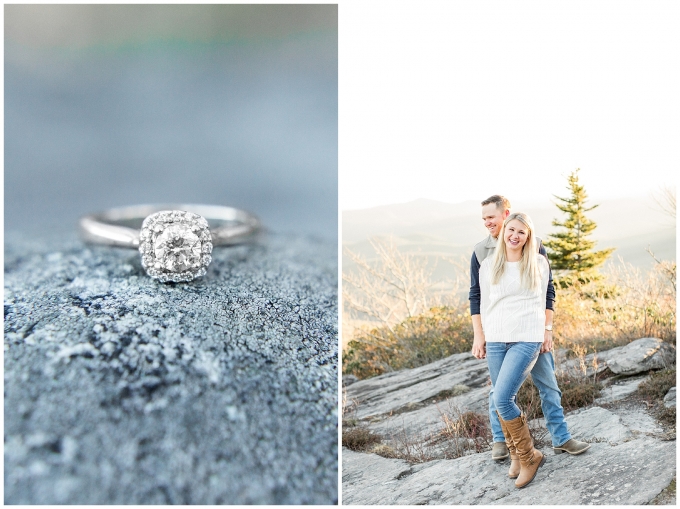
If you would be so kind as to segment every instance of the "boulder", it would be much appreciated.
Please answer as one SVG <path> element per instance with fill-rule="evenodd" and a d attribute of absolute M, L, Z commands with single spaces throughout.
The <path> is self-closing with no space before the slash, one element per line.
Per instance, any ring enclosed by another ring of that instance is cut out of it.
<path fill-rule="evenodd" d="M 664 406 L 667 408 L 675 408 L 676 404 L 676 387 L 672 387 L 665 396 L 663 402 Z"/>
<path fill-rule="evenodd" d="M 602 358 L 604 358 L 610 370 L 616 374 L 629 375 L 646 372 L 652 370 L 657 370 L 669 367 L 675 364 L 675 348 L 674 346 L 659 339 L 653 338 L 641 338 L 630 343 L 624 346 L 615 348 L 601 353 Z"/>

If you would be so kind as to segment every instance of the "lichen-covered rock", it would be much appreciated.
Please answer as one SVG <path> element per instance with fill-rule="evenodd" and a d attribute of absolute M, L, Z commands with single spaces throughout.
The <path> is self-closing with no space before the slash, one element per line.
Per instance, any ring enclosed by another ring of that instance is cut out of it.
<path fill-rule="evenodd" d="M 602 355 L 611 371 L 617 374 L 631 375 L 652 370 L 657 370 L 669 367 L 675 364 L 675 348 L 670 344 L 655 338 L 641 338 L 630 343 L 624 346 L 615 348 L 602 353 Z"/>
<path fill-rule="evenodd" d="M 337 249 L 334 243 L 299 237 L 269 235 L 258 244 L 216 249 L 207 276 L 189 283 L 164 284 L 145 276 L 136 251 L 102 247 L 87 247 L 74 239 L 61 242 L 6 239 L 5 308 L 5 502 L 11 504 L 267 504 L 333 503 L 337 497 Z"/>

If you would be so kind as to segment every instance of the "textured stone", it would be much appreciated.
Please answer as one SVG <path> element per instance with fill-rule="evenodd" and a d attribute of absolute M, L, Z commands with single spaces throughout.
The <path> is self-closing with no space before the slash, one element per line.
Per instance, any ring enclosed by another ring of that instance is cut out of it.
<path fill-rule="evenodd" d="M 358 453 L 343 449 L 343 505 L 365 504 L 400 505 L 440 504 L 445 505 L 494 505 L 498 504 L 535 505 L 646 504 L 661 492 L 673 479 L 676 469 L 668 467 L 675 464 L 675 442 L 644 437 L 614 446 L 604 443 L 594 443 L 586 453 L 575 457 L 567 454 L 556 455 L 544 449 L 546 464 L 540 468 L 534 481 L 519 491 L 507 476 L 508 462 L 493 462 L 488 454 L 474 454 L 451 460 L 438 460 L 409 467 L 408 463 L 401 460 L 381 458 L 371 454 Z"/>
<path fill-rule="evenodd" d="M 7 504 L 332 504 L 337 498 L 337 244 L 300 237 L 271 235 L 257 244 L 217 249 L 207 276 L 189 283 L 164 284 L 145 276 L 136 250 L 83 246 L 78 240 L 41 242 L 6 236 L 5 281 L 5 470 L 4 491 Z"/>
<path fill-rule="evenodd" d="M 374 417 L 408 409 L 408 404 L 414 410 L 418 408 L 420 403 L 427 402 L 431 403 L 433 399 L 444 400 L 457 385 L 464 385 L 471 388 L 485 387 L 489 379 L 486 361 L 474 358 L 471 353 L 461 353 L 417 368 L 398 371 L 357 382 L 347 388 L 348 399 L 358 402 L 357 417 L 362 418 Z"/>
<path fill-rule="evenodd" d="M 672 387 L 665 396 L 663 402 L 665 407 L 668 408 L 675 408 L 676 404 L 676 387 Z"/>
<path fill-rule="evenodd" d="M 652 370 L 657 370 L 669 367 L 675 364 L 675 346 L 655 338 L 641 338 L 630 343 L 624 346 L 615 348 L 602 353 L 602 357 L 606 360 L 607 365 L 611 371 L 617 374 L 631 375 Z"/>
<path fill-rule="evenodd" d="M 648 380 L 649 376 L 642 376 L 627 380 L 610 385 L 602 389 L 599 397 L 593 402 L 598 405 L 605 403 L 610 403 L 621 400 L 635 392 L 643 381 Z"/>
<path fill-rule="evenodd" d="M 590 441 L 596 441 L 607 442 L 616 444 L 621 443 L 630 438 L 632 435 L 631 431 L 624 425 L 620 416 L 605 409 L 600 407 L 592 407 L 582 410 L 578 410 L 569 414 L 565 418 L 567 421 L 570 432 L 574 438 Z"/>

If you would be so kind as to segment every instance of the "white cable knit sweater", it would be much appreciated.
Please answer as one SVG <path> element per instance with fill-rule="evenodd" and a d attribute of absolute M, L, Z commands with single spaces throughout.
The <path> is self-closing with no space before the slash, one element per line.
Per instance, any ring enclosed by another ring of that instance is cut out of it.
<path fill-rule="evenodd" d="M 491 267 L 492 257 L 488 257 L 482 262 L 479 272 L 479 278 L 481 294 L 481 304 L 480 313 L 486 342 L 544 342 L 546 298 L 549 274 L 549 268 L 547 260 L 543 256 L 539 256 L 539 266 L 541 274 L 541 283 L 538 290 L 532 291 L 522 288 L 520 284 L 519 262 L 506 262 L 505 272 L 497 285 L 491 284 Z"/>

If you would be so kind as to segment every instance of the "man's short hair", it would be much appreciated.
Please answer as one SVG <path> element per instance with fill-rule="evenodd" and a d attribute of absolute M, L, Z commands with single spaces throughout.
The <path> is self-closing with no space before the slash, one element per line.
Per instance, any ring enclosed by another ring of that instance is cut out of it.
<path fill-rule="evenodd" d="M 495 204 L 497 208 L 501 209 L 502 211 L 506 210 L 510 210 L 511 205 L 508 199 L 501 195 L 493 195 L 481 202 L 482 207 L 483 206 L 493 203 Z"/>

